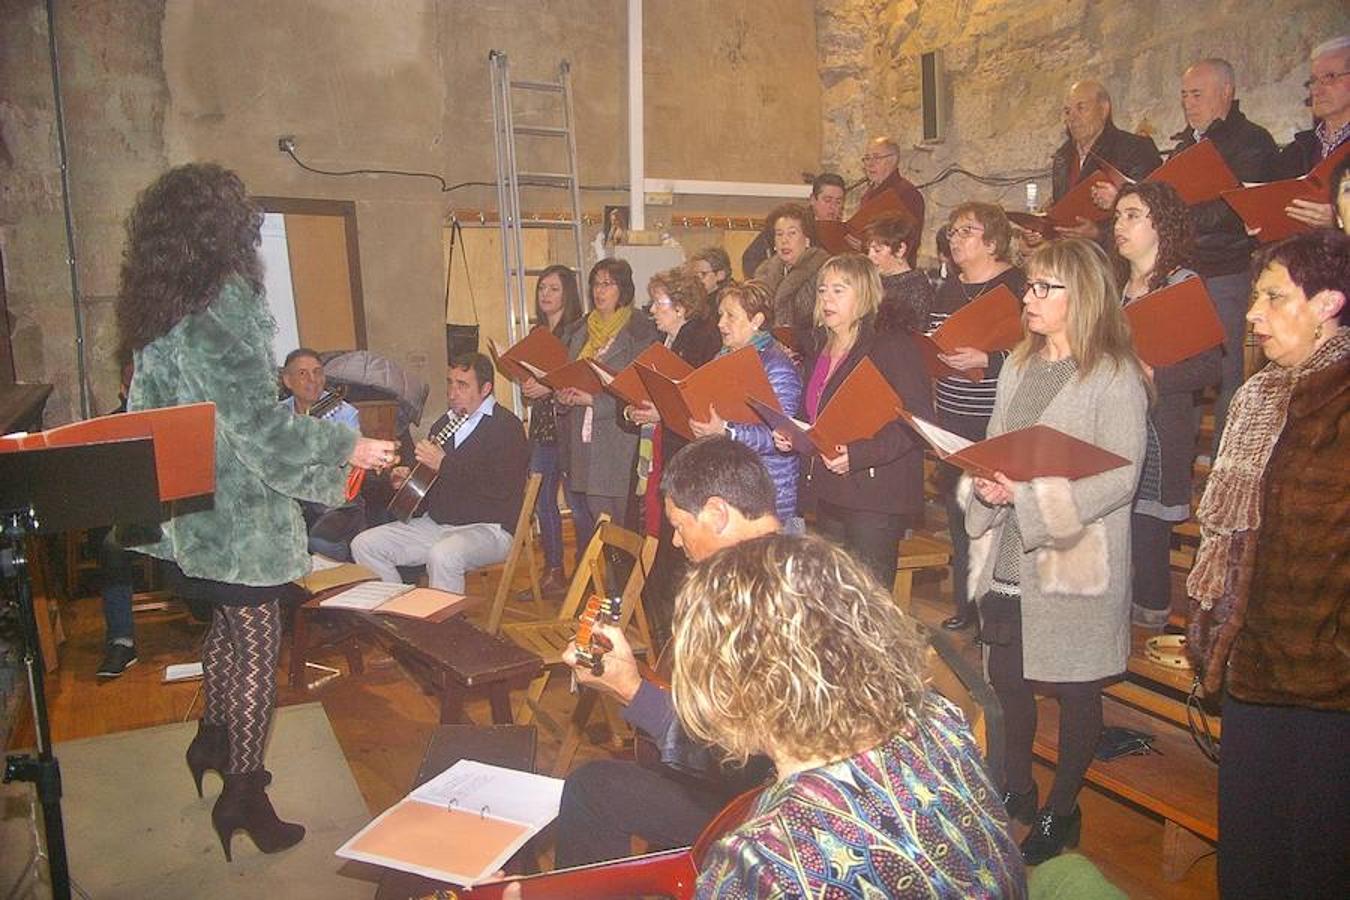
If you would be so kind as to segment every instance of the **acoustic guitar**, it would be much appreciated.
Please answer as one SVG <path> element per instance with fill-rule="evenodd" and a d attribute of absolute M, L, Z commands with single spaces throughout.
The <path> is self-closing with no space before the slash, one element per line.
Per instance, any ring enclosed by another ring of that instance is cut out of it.
<path fill-rule="evenodd" d="M 305 415 L 321 419 L 330 418 L 338 409 L 345 399 L 346 387 L 337 387 L 326 391 L 305 411 Z M 366 473 L 365 469 L 353 466 L 348 472 L 346 486 L 346 499 L 349 503 L 354 500 L 360 492 Z"/>
<path fill-rule="evenodd" d="M 621 598 L 603 598 L 591 594 L 578 620 L 578 628 L 574 639 L 578 661 L 587 667 L 597 677 L 604 674 L 604 654 L 613 649 L 609 641 L 602 635 L 595 631 L 595 626 L 601 624 L 618 624 L 621 608 Z"/>
<path fill-rule="evenodd" d="M 439 475 L 438 469 L 418 463 L 387 504 L 387 510 L 402 522 L 407 523 L 417 514 L 427 494 Z M 426 437 L 432 444 L 442 448 L 469 417 L 450 410 L 444 415 L 445 422 Z"/>
<path fill-rule="evenodd" d="M 423 896 L 418 900 L 499 900 L 510 883 L 520 883 L 525 900 L 572 900 L 583 897 L 593 900 L 618 900 L 635 896 L 657 896 L 680 900 L 694 898 L 698 873 L 713 845 L 742 824 L 748 817 L 763 789 L 754 789 L 731 800 L 704 830 L 692 847 L 638 856 L 620 860 L 560 870 L 529 877 L 481 884 L 471 889 L 444 889 Z"/>

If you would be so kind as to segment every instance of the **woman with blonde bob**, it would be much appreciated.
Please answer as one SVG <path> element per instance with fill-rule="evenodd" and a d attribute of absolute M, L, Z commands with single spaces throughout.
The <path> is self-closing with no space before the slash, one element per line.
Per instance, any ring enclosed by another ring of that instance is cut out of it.
<path fill-rule="evenodd" d="M 734 760 L 763 752 L 773 760 L 778 779 L 758 797 L 746 821 L 716 842 L 704 859 L 698 885 L 698 897 L 822 896 L 827 887 L 870 888 L 891 897 L 1024 897 L 1024 872 L 997 793 L 987 776 L 979 752 L 958 710 L 925 688 L 926 644 L 913 620 L 896 607 L 889 594 L 847 553 L 820 538 L 770 535 L 719 551 L 696 570 L 677 598 L 673 688 L 676 710 L 688 733 L 724 748 Z M 843 843 L 850 849 L 849 865 L 842 870 L 832 863 Z"/>
<path fill-rule="evenodd" d="M 896 420 L 868 438 L 837 446 L 829 456 L 813 454 L 803 463 L 799 502 L 804 510 L 813 506 L 819 533 L 847 547 L 869 567 L 879 582 L 888 583 L 894 576 L 898 543 L 908 523 L 922 513 L 922 447 L 911 430 Z M 839 387 L 864 359 L 870 359 L 910 411 L 919 416 L 931 416 L 930 391 L 926 376 L 906 337 L 896 333 L 877 333 L 874 320 L 883 293 L 877 268 L 862 254 L 846 254 L 833 257 L 819 270 L 813 347 L 804 356 L 804 419 L 813 423 Z M 778 449 L 789 451 L 793 447 L 784 435 L 774 435 Z"/>
<path fill-rule="evenodd" d="M 1106 680 L 1124 672 L 1130 648 L 1130 508 L 1144 455 L 1148 391 L 1119 300 L 1120 292 L 1105 254 L 1093 241 L 1070 239 L 1042 246 L 1029 260 L 1023 319 L 1025 336 L 1000 372 L 989 437 L 1041 423 L 1123 457 L 1129 464 L 1071 482 L 1062 478 L 1039 478 L 1020 484 L 997 472 L 993 479 L 963 477 L 958 489 L 969 535 L 972 596 L 979 597 L 980 637 L 987 646 L 987 673 L 1004 709 L 1006 728 L 1006 805 L 1010 815 L 1034 825 L 1021 850 L 1027 864 L 1038 864 L 1077 843 L 1082 818 L 1075 801 L 1102 730 L 1101 688 Z M 1038 691 L 1055 693 L 1060 703 L 1059 762 L 1047 804 L 1039 809 L 1031 765 Z"/>

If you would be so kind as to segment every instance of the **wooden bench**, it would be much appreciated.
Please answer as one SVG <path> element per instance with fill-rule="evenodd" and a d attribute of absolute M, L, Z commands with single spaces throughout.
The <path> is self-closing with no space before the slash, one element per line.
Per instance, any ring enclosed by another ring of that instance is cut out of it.
<path fill-rule="evenodd" d="M 346 653 L 352 673 L 359 674 L 362 670 L 358 640 L 370 640 L 382 645 L 397 662 L 439 701 L 441 724 L 467 723 L 463 704 L 469 694 L 478 690 L 487 694 L 494 724 L 511 724 L 510 687 L 526 685 L 543 670 L 541 658 L 509 641 L 490 635 L 458 615 L 438 624 L 396 616 L 341 610 L 324 610 L 318 606 L 325 594 L 318 594 L 298 607 L 293 624 L 290 685 L 307 690 L 304 670 L 308 656 L 321 647 L 338 647 Z M 320 628 L 327 632 L 315 639 Z"/>
<path fill-rule="evenodd" d="M 927 569 L 946 568 L 950 565 L 951 549 L 949 544 L 925 535 L 917 534 L 900 541 L 896 573 L 893 585 L 893 597 L 897 605 L 908 613 L 911 608 L 911 598 L 914 572 Z"/>
<path fill-rule="evenodd" d="M 1157 736 L 1154 745 L 1160 752 L 1125 757 L 1107 762 L 1093 759 L 1085 779 L 1101 789 L 1163 817 L 1162 874 L 1167 882 L 1181 879 L 1197 859 L 1211 852 L 1218 838 L 1217 815 L 1218 770 L 1194 744 L 1186 729 L 1131 707 L 1108 696 L 1103 699 L 1105 723 L 1139 730 Z M 1051 764 L 1057 763 L 1058 703 L 1052 698 L 1040 699 L 1034 754 Z"/>

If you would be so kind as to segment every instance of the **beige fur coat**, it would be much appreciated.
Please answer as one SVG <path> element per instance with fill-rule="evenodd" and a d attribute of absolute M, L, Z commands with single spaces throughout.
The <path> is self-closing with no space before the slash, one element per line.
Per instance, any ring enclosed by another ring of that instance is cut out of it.
<path fill-rule="evenodd" d="M 1130 514 L 1145 449 L 1147 394 L 1139 374 L 1130 367 L 1116 367 L 1107 361 L 1085 376 L 1069 380 L 1038 421 L 1129 459 L 1130 465 L 1071 482 L 1061 478 L 1045 478 L 1018 485 L 1011 507 L 991 507 L 976 497 L 967 478 L 959 488 L 971 542 L 969 571 L 972 597 L 981 598 L 990 588 L 1001 533 L 1009 515 L 1016 515 L 1026 553 L 1021 566 L 1024 673 L 1028 679 L 1055 682 L 1087 681 L 1123 673 L 1130 651 Z M 1000 374 L 994 411 L 987 431 L 991 437 L 1002 433 L 1008 406 L 1021 380 L 1024 368 L 1009 361 Z"/>

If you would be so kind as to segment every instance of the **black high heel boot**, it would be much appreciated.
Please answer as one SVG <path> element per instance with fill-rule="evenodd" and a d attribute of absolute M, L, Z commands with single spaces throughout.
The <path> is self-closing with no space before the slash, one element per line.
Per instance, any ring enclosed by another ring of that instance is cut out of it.
<path fill-rule="evenodd" d="M 1010 819 L 1014 819 L 1028 825 L 1033 824 L 1038 807 L 1038 786 L 1033 782 L 1031 788 L 1024 792 L 1005 791 L 1003 795 L 1003 805 Z"/>
<path fill-rule="evenodd" d="M 212 811 L 212 822 L 220 840 L 227 861 L 232 861 L 231 843 L 234 832 L 242 829 L 252 838 L 258 849 L 265 853 L 275 853 L 293 846 L 301 841 L 306 833 L 303 825 L 280 821 L 264 789 L 270 781 L 270 775 L 265 769 L 247 773 L 224 775 L 224 788 Z"/>
<path fill-rule="evenodd" d="M 1031 831 L 1021 845 L 1021 851 L 1026 865 L 1038 865 L 1054 857 L 1067 848 L 1072 848 L 1078 845 L 1081 827 L 1081 808 L 1076 806 L 1073 812 L 1068 815 L 1056 814 L 1047 807 L 1040 811 Z"/>
<path fill-rule="evenodd" d="M 204 775 L 207 770 L 214 770 L 223 776 L 228 760 L 228 740 L 225 726 L 200 721 L 198 731 L 186 752 L 186 760 L 194 781 L 199 797 L 203 796 L 202 784 Z"/>
<path fill-rule="evenodd" d="M 945 630 L 958 631 L 962 630 L 979 621 L 974 603 L 967 603 L 958 607 L 956 614 L 944 620 L 941 625 Z"/>

